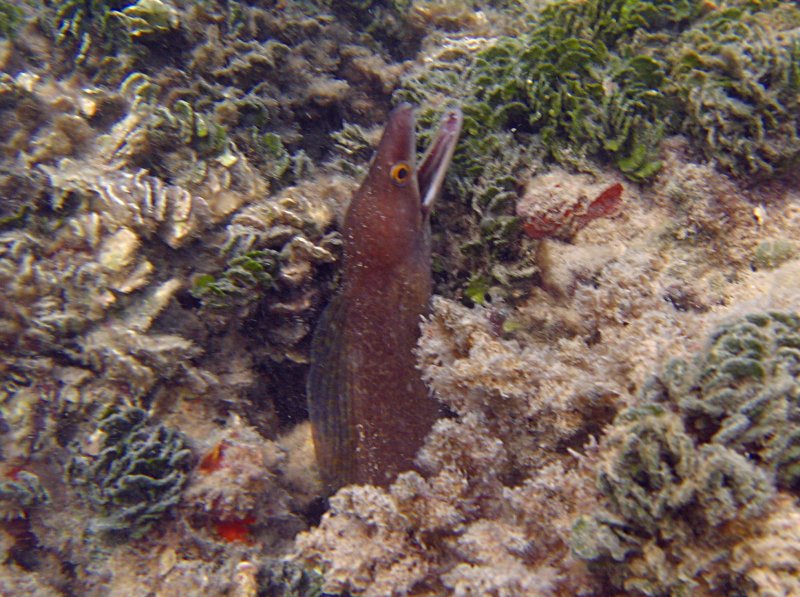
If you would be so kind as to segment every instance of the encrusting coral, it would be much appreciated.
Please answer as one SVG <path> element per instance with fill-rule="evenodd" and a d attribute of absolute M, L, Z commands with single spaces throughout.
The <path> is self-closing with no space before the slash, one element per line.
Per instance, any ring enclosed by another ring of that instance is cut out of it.
<path fill-rule="evenodd" d="M 736 537 L 728 535 L 724 524 L 733 520 L 746 521 L 764 512 L 774 490 L 769 476 L 732 450 L 719 446 L 705 446 L 700 450 L 683 428 L 680 418 L 658 406 L 651 405 L 622 411 L 605 440 L 598 476 L 598 489 L 608 500 L 608 509 L 578 518 L 574 524 L 571 541 L 573 553 L 590 562 L 600 576 L 607 575 L 611 583 L 627 590 L 646 594 L 698 590 L 703 582 L 713 586 L 734 574 L 718 562 L 720 553 L 724 553 Z"/>
<path fill-rule="evenodd" d="M 74 52 L 74 60 L 77 65 L 86 61 L 93 46 L 100 46 L 107 50 L 130 44 L 138 38 L 170 32 L 179 26 L 179 19 L 177 11 L 170 3 L 159 0 L 139 0 L 135 2 L 124 0 L 57 0 L 47 5 L 44 20 L 52 30 L 57 45 L 69 45 Z"/>
<path fill-rule="evenodd" d="M 591 515 L 578 518 L 573 527 L 572 548 L 577 556 L 590 562 L 593 569 L 616 586 L 646 594 L 713 589 L 735 584 L 745 566 L 733 565 L 723 557 L 746 534 L 757 544 L 763 539 L 762 520 L 771 518 L 782 498 L 774 498 L 777 489 L 797 490 L 797 392 L 793 390 L 798 359 L 798 315 L 774 311 L 746 316 L 720 326 L 693 361 L 672 360 L 644 388 L 645 405 L 619 413 L 603 444 L 603 459 L 598 468 L 598 488 L 607 500 L 607 507 Z M 778 586 L 789 587 L 792 582 L 782 578 L 780 559 L 764 564 Z M 764 578 L 753 574 L 746 579 L 750 586 L 763 586 Z"/>
<path fill-rule="evenodd" d="M 778 594 L 791 595 L 800 591 L 800 585 L 797 562 L 800 557 L 800 538 L 798 531 L 800 520 L 800 511 L 791 499 L 783 498 L 776 505 L 773 512 L 762 520 L 763 527 L 755 537 L 743 537 L 731 550 L 731 567 L 742 579 L 739 585 L 752 594 Z"/>
<path fill-rule="evenodd" d="M 13 479 L 0 483 L 0 519 L 5 520 L 24 517 L 26 510 L 49 502 L 50 498 L 47 490 L 43 487 L 39 478 L 35 474 L 22 470 L 15 474 Z"/>
<path fill-rule="evenodd" d="M 575 367 L 594 367 L 591 362 L 582 362 L 579 355 L 571 366 L 553 359 L 556 347 L 524 345 L 513 338 L 505 338 L 492 321 L 493 314 L 490 309 L 472 311 L 435 296 L 433 303 L 434 315 L 424 329 L 419 356 L 424 366 L 423 376 L 440 400 L 460 416 L 480 417 L 480 425 L 506 447 L 508 462 L 498 461 L 493 465 L 494 474 L 502 475 L 514 469 L 518 474 L 543 466 L 541 449 L 569 443 L 571 435 L 578 441 L 590 433 L 582 426 L 595 417 L 595 425 L 601 426 L 603 417 L 608 417 L 621 393 L 620 389 L 604 384 L 599 376 L 596 383 L 584 386 L 589 378 L 577 377 Z M 544 369 L 535 365 L 542 362 L 553 362 L 552 366 Z M 517 422 L 521 420 L 528 421 L 522 432 Z"/>
<path fill-rule="evenodd" d="M 706 441 L 727 446 L 749 457 L 776 474 L 779 486 L 795 490 L 800 489 L 800 394 L 798 387 L 800 355 L 800 317 L 793 313 L 770 312 L 762 314 L 752 314 L 722 327 L 714 333 L 706 350 L 691 364 L 679 362 L 671 363 L 661 378 L 671 399 L 677 402 L 691 432 Z"/>
<path fill-rule="evenodd" d="M 11 2 L 4 0 L 0 5 L 0 36 L 5 37 L 13 36 L 23 19 L 23 10 L 18 6 Z"/>
<path fill-rule="evenodd" d="M 678 96 L 684 105 L 685 115 L 684 128 L 701 143 L 706 152 L 716 158 L 723 167 L 734 172 L 765 177 L 788 170 L 797 164 L 800 157 L 800 139 L 797 114 L 799 105 L 800 75 L 797 65 L 800 60 L 800 12 L 790 4 L 767 2 L 757 11 L 748 3 L 720 9 L 680 36 L 673 48 L 671 73 Z"/>
<path fill-rule="evenodd" d="M 192 453 L 181 434 L 162 425 L 150 425 L 146 413 L 140 409 L 130 409 L 120 412 L 112 411 L 102 416 L 98 421 L 96 455 L 79 451 L 74 454 L 66 469 L 69 480 L 89 503 L 101 513 L 92 530 L 112 540 L 136 539 L 141 537 L 178 503 L 187 481 L 187 472 L 191 465 Z"/>

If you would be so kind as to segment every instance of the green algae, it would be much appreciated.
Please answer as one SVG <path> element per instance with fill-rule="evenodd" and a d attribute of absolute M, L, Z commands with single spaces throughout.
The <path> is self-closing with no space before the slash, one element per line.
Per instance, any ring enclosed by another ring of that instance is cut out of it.
<path fill-rule="evenodd" d="M 7 0 L 3 0 L 0 4 L 0 38 L 10 38 L 16 35 L 18 30 L 24 21 L 24 11 L 16 4 Z"/>
<path fill-rule="evenodd" d="M 236 256 L 229 260 L 224 271 L 218 276 L 207 274 L 196 277 L 191 293 L 210 307 L 220 308 L 238 304 L 255 302 L 263 298 L 266 291 L 273 287 L 275 280 L 275 276 L 279 269 L 278 252 L 271 250 L 254 250 Z"/>

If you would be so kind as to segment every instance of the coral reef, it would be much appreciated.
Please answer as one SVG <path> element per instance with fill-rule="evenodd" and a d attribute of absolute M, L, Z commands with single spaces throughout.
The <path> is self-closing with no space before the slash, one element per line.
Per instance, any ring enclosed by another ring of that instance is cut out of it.
<path fill-rule="evenodd" d="M 441 591 L 457 594 L 572 594 L 625 591 L 631 594 L 720 593 L 741 586 L 754 593 L 768 586 L 790 591 L 794 567 L 782 555 L 760 552 L 751 559 L 747 546 L 767 543 L 766 525 L 776 529 L 796 511 L 769 468 L 727 445 L 709 442 L 651 375 L 671 354 L 687 361 L 723 317 L 771 300 L 796 310 L 798 293 L 785 284 L 798 279 L 793 259 L 777 270 L 751 271 L 752 254 L 763 238 L 800 225 L 792 188 L 749 195 L 718 171 L 691 163 L 685 143 L 670 139 L 656 186 L 643 190 L 627 184 L 625 206 L 616 218 L 600 219 L 570 233 L 570 244 L 558 239 L 540 239 L 536 254 L 542 285 L 521 303 L 468 308 L 435 296 L 432 314 L 424 326 L 418 354 L 424 377 L 451 415 L 436 424 L 417 460 L 422 474 L 404 474 L 387 490 L 351 486 L 337 493 L 318 527 L 298 536 L 295 547 L 301 563 L 324 570 L 326 590 L 369 595 L 396 588 L 412 594 Z M 776 540 L 787 555 L 797 548 L 796 536 L 783 530 Z M 769 217 L 757 218 L 759 201 L 770 200 Z M 729 556 L 736 551 L 743 559 L 735 564 Z M 564 186 L 577 181 L 564 175 Z M 690 373 L 684 383 L 696 386 Z"/>
<path fill-rule="evenodd" d="M 530 24 L 512 36 L 459 38 L 431 51 L 420 66 L 403 76 L 394 101 L 413 101 L 423 105 L 420 121 L 431 127 L 447 102 L 462 102 L 465 117 L 463 139 L 455 156 L 449 186 L 464 202 L 441 211 L 450 237 L 436 248 L 456 269 L 442 267 L 439 289 L 444 293 L 463 292 L 470 298 L 486 296 L 478 287 L 504 298 L 520 298 L 537 274 L 536 267 L 525 259 L 527 253 L 514 204 L 524 191 L 523 179 L 541 172 L 553 160 L 568 168 L 597 173 L 599 164 L 610 163 L 631 181 L 651 181 L 662 167 L 662 139 L 673 132 L 687 131 L 695 144 L 722 167 L 740 175 L 766 177 L 786 174 L 797 160 L 797 122 L 796 26 L 800 13 L 792 3 L 739 3 L 735 6 L 712 7 L 695 2 L 632 2 L 617 0 L 559 1 L 545 6 Z M 542 226 L 534 223 L 534 235 L 543 235 Z M 570 236 L 555 225 L 557 235 Z"/>
<path fill-rule="evenodd" d="M 497 333 L 491 309 L 471 311 L 434 296 L 434 315 L 424 328 L 419 357 L 424 367 L 422 376 L 444 404 L 461 416 L 480 417 L 472 424 L 479 424 L 508 450 L 507 459 L 494 461 L 493 468 L 496 475 L 533 470 L 542 466 L 543 450 L 547 445 L 552 449 L 569 443 L 571 436 L 578 443 L 590 433 L 581 426 L 595 417 L 598 428 L 614 409 L 621 390 L 604 384 L 600 375 L 585 386 L 575 385 L 577 367 L 593 368 L 593 364 L 576 355 L 573 364 L 559 363 L 545 370 L 535 365 L 542 362 L 556 362 L 552 355 L 557 348 L 541 344 L 524 346 L 516 339 L 503 337 L 503 332 Z M 528 421 L 522 433 L 518 426 L 519 420 Z M 498 416 L 498 404 L 503 415 Z"/>
<path fill-rule="evenodd" d="M 544 355 L 522 349 L 517 342 L 497 337 L 487 309 L 474 311 L 437 297 L 431 321 L 424 328 L 421 355 L 424 375 L 442 400 L 456 413 L 457 418 L 438 421 L 417 460 L 427 479 L 416 473 L 402 474 L 388 490 L 369 487 L 347 487 L 336 493 L 319 527 L 297 538 L 298 556 L 309 565 L 325 569 L 325 590 L 377 595 L 397 590 L 414 593 L 429 590 L 450 590 L 458 593 L 523 593 L 535 587 L 570 590 L 582 582 L 573 577 L 564 586 L 558 583 L 558 557 L 549 558 L 544 554 L 566 553 L 565 532 L 578 504 L 590 500 L 594 490 L 585 484 L 573 457 L 564 451 L 564 445 L 588 437 L 587 421 L 613 411 L 613 394 L 598 392 L 585 403 L 577 398 L 550 405 L 536 389 L 547 384 L 534 366 Z M 544 514 L 539 508 L 546 508 L 549 523 L 541 526 L 533 521 Z M 370 550 L 364 550 L 365 537 L 369 537 Z"/>
<path fill-rule="evenodd" d="M 177 248 L 186 242 L 198 228 L 202 229 L 210 214 L 207 203 L 202 198 L 192 195 L 184 188 L 173 185 L 165 185 L 160 179 L 149 176 L 143 169 L 133 174 L 122 171 L 99 172 L 95 173 L 88 172 L 85 165 L 63 160 L 56 169 L 47 169 L 52 184 L 66 193 L 75 192 L 89 193 L 99 201 L 98 210 L 102 210 L 112 223 L 129 227 L 145 236 L 156 234 L 172 248 Z"/>
<path fill-rule="evenodd" d="M 532 425 L 533 416 L 516 409 L 536 401 L 535 394 L 524 400 L 512 379 L 527 388 L 535 387 L 529 378 L 531 366 L 510 369 L 496 340 L 479 334 L 479 321 L 464 308 L 439 302 L 433 322 L 450 308 L 471 323 L 450 341 L 462 360 L 450 362 L 442 344 L 446 337 L 430 323 L 422 345 L 444 363 L 422 361 L 436 391 L 454 409 L 456 417 L 438 422 L 418 460 L 427 479 L 414 472 L 403 475 L 387 490 L 370 487 L 345 487 L 331 499 L 331 507 L 318 528 L 299 536 L 296 547 L 303 562 L 325 569 L 325 590 L 375 595 L 398 590 L 413 594 L 446 589 L 458 594 L 518 594 L 536 590 L 543 594 L 574 593 L 599 583 L 635 594 L 660 594 L 687 591 L 708 595 L 735 586 L 791 586 L 791 565 L 762 551 L 752 561 L 746 547 L 768 541 L 765 526 L 796 511 L 777 490 L 771 470 L 718 442 L 708 443 L 667 406 L 656 384 L 644 385 L 647 403 L 620 412 L 600 444 L 584 446 L 586 454 L 569 464 L 578 455 L 547 439 L 545 431 L 554 430 L 561 442 L 575 441 L 540 410 L 541 428 Z M 588 562 L 594 581 L 583 577 L 563 553 L 567 535 L 573 555 Z M 601 412 L 586 408 L 576 419 L 586 426 Z M 776 541 L 785 541 L 788 553 L 796 548 L 797 537 L 783 535 Z M 597 471 L 597 495 L 593 490 L 588 471 Z M 584 438 L 595 432 L 585 426 L 578 434 Z M 735 563 L 726 555 L 736 552 L 744 559 Z M 538 442 L 521 443 L 530 433 Z M 492 385 L 504 389 L 492 395 Z"/>
<path fill-rule="evenodd" d="M 563 0 L 544 7 L 534 25 L 522 36 L 486 41 L 467 61 L 459 96 L 465 104 L 465 139 L 459 174 L 475 175 L 486 167 L 487 144 L 497 146 L 502 131 L 513 131 L 514 143 L 529 144 L 531 132 L 546 152 L 562 164 L 586 166 L 588 156 L 609 156 L 625 175 L 635 180 L 649 179 L 661 167 L 655 152 L 663 132 L 677 129 L 681 122 L 727 169 L 768 174 L 792 164 L 797 145 L 793 117 L 797 84 L 795 27 L 800 14 L 791 3 L 770 3 L 705 9 L 696 2 L 628 2 L 620 0 L 593 0 L 587 3 Z M 421 74 L 405 78 L 401 95 L 432 100 L 459 69 L 452 67 L 465 57 L 442 51 Z M 671 39 L 682 28 L 687 30 L 676 39 Z"/>
<path fill-rule="evenodd" d="M 550 157 L 561 163 L 591 170 L 590 158 L 609 156 L 626 175 L 635 180 L 649 179 L 661 166 L 654 153 L 664 129 L 662 123 L 664 66 L 650 56 L 621 49 L 615 54 L 615 46 L 623 43 L 624 31 L 643 21 L 642 13 L 632 11 L 631 21 L 615 33 L 597 14 L 621 15 L 623 2 L 558 3 L 545 8 L 536 26 L 522 36 L 455 44 L 432 56 L 422 69 L 405 78 L 395 98 L 423 102 L 422 122 L 432 123 L 443 102 L 458 100 L 463 103 L 464 117 L 463 139 L 454 158 L 452 185 L 466 203 L 461 209 L 451 207 L 443 216 L 451 228 L 456 221 L 459 245 L 437 249 L 460 266 L 457 275 L 463 279 L 447 281 L 450 288 L 477 284 L 497 288 L 494 294 L 521 295 L 514 287 L 528 286 L 537 269 L 525 259 L 526 247 L 520 238 L 521 223 L 514 209 L 524 168 Z M 666 17 L 662 26 L 672 23 Z M 675 23 L 686 17 L 675 16 Z"/>
<path fill-rule="evenodd" d="M 480 0 L 352 1 L 22 0 L 0 6 L 0 595 L 157 595 L 364 594 L 796 594 L 800 551 L 796 374 L 800 215 L 797 173 L 798 6 L 786 1 L 557 0 L 551 3 Z M 304 396 L 310 334 L 337 281 L 341 214 L 366 168 L 390 106 L 404 100 L 418 105 L 419 146 L 427 144 L 440 115 L 454 103 L 464 106 L 465 132 L 433 219 L 435 298 L 417 353 L 421 372 L 444 411 L 417 457 L 417 468 L 386 489 L 350 485 L 325 502 L 315 467 Z"/>
<path fill-rule="evenodd" d="M 574 576 L 564 584 L 559 582 L 557 558 L 545 557 L 546 543 L 559 550 L 564 548 L 561 537 L 549 524 L 537 528 L 531 515 L 541 507 L 548 508 L 549 523 L 567 526 L 573 505 L 562 490 L 573 491 L 577 502 L 585 498 L 579 478 L 558 467 L 543 471 L 539 479 L 514 489 L 501 485 L 490 465 L 504 456 L 499 442 L 485 442 L 474 436 L 479 427 L 459 428 L 456 433 L 465 440 L 459 445 L 454 445 L 452 429 L 443 424 L 436 429 L 427 456 L 435 460 L 446 454 L 462 461 L 438 465 L 426 480 L 416 473 L 402 473 L 388 491 L 370 486 L 344 488 L 331 498 L 331 507 L 316 530 L 298 537 L 297 548 L 303 562 L 323 567 L 325 580 L 324 591 L 346 591 L 366 595 L 382 595 L 400 592 L 412 594 L 441 591 L 457 594 L 518 594 L 536 590 L 545 595 L 580 586 L 580 581 Z M 514 507 L 518 515 L 508 517 Z"/>
<path fill-rule="evenodd" d="M 120 0 L 91 0 L 87 2 L 80 0 L 58 0 L 52 3 L 51 14 L 45 13 L 45 20 L 52 30 L 57 45 L 68 44 L 73 48 L 75 64 L 80 64 L 87 60 L 93 45 L 101 45 L 105 51 L 114 52 L 140 38 L 169 32 L 179 27 L 179 18 L 176 9 L 169 4 L 158 0 L 139 0 L 135 2 Z"/>
<path fill-rule="evenodd" d="M 511 144 L 530 145 L 532 133 L 545 152 L 563 164 L 580 165 L 590 156 L 604 155 L 612 157 L 623 172 L 633 179 L 647 179 L 661 167 L 654 155 L 654 149 L 663 131 L 657 120 L 663 116 L 665 65 L 631 39 L 633 31 L 668 31 L 694 18 L 696 9 L 689 3 L 644 2 L 632 4 L 620 1 L 594 0 L 590 2 L 560 1 L 545 7 L 530 30 L 520 37 L 504 37 L 475 44 L 471 53 L 454 57 L 451 47 L 433 59 L 425 72 L 405 80 L 401 95 L 428 99 L 440 92 L 458 71 L 454 63 L 461 62 L 466 80 L 459 88 L 460 98 L 465 102 L 465 139 L 458 174 L 477 178 L 486 166 L 487 149 L 500 147 L 503 132 L 512 132 Z"/>

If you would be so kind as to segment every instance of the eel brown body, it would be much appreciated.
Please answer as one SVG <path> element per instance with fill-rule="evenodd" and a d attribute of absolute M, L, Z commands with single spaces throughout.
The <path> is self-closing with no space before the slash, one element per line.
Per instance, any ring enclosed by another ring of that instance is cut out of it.
<path fill-rule="evenodd" d="M 461 112 L 453 109 L 444 116 L 439 130 L 418 169 L 415 165 L 414 117 L 412 107 L 404 103 L 392 112 L 364 182 L 350 202 L 343 225 L 344 248 L 341 291 L 324 312 L 315 332 L 308 383 L 308 405 L 318 464 L 327 492 L 350 483 L 388 484 L 401 471 L 413 468 L 413 459 L 438 415 L 438 406 L 422 382 L 413 351 L 419 336 L 420 317 L 428 312 L 432 284 L 429 223 L 430 207 L 442 184 L 461 128 Z"/>

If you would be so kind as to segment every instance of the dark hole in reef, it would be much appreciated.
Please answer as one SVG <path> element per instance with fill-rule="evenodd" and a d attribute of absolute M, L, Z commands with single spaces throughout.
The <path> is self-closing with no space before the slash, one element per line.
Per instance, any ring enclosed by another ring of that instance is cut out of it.
<path fill-rule="evenodd" d="M 622 594 L 618 587 L 618 577 L 612 564 L 613 561 L 609 555 L 592 562 L 588 562 L 588 566 L 593 575 L 593 582 L 596 583 L 592 588 L 591 594 L 595 597 L 617 597 Z"/>
<path fill-rule="evenodd" d="M 393 0 L 376 0 L 366 3 L 362 1 L 344 1 L 340 0 L 331 4 L 331 12 L 349 25 L 354 30 L 370 36 L 377 43 L 396 61 L 412 58 L 417 54 L 421 46 L 422 36 L 421 30 L 413 27 L 405 20 L 404 10 L 397 5 Z"/>
<path fill-rule="evenodd" d="M 307 369 L 305 365 L 293 365 L 283 364 L 283 366 L 274 368 L 270 377 L 271 385 L 271 394 L 275 399 L 275 409 L 281 427 L 290 427 L 308 418 L 305 384 Z"/>
<path fill-rule="evenodd" d="M 311 501 L 300 513 L 308 523 L 312 527 L 318 526 L 324 513 L 328 511 L 329 507 L 328 498 L 320 497 Z"/>
<path fill-rule="evenodd" d="M 657 490 L 659 487 L 655 484 L 651 483 L 651 476 L 647 472 L 642 470 L 638 470 L 635 474 L 631 475 L 631 479 L 632 478 L 636 485 L 647 490 L 650 492 Z"/>
<path fill-rule="evenodd" d="M 154 71 L 165 66 L 174 66 L 178 69 L 185 60 L 185 51 L 190 51 L 192 46 L 187 37 L 181 29 L 175 29 L 166 33 L 150 37 L 144 36 L 137 37 L 137 49 L 147 48 L 148 52 L 146 59 L 148 68 Z"/>
<path fill-rule="evenodd" d="M 258 379 L 248 394 L 248 400 L 252 407 L 241 413 L 248 423 L 270 438 L 274 434 L 276 417 L 278 426 L 282 430 L 290 428 L 308 418 L 306 403 L 305 381 L 307 370 L 307 365 L 283 362 L 276 364 L 266 361 L 256 368 Z"/>
<path fill-rule="evenodd" d="M 257 312 L 247 327 L 247 344 L 252 347 L 250 352 L 257 357 L 255 370 L 259 379 L 251 393 L 251 399 L 257 401 L 266 399 L 271 402 L 270 408 L 278 420 L 279 427 L 285 429 L 307 419 L 308 415 L 306 404 L 306 386 L 307 364 L 294 362 L 287 358 L 280 362 L 275 362 L 272 356 L 259 349 L 270 344 L 275 351 L 281 349 L 273 344 L 269 332 L 275 325 L 276 317 L 268 311 L 266 302 L 262 300 L 263 306 Z M 312 334 L 311 331 L 306 337 L 296 342 L 290 349 L 302 353 L 306 353 Z M 252 422 L 257 428 L 262 426 Z"/>
<path fill-rule="evenodd" d="M 602 334 L 600 330 L 596 328 L 587 335 L 584 340 L 587 347 L 591 347 L 598 344 L 602 341 Z"/>
<path fill-rule="evenodd" d="M 719 431 L 720 427 L 719 423 L 715 421 L 710 417 L 700 414 L 689 414 L 684 417 L 684 421 L 687 431 L 696 439 L 699 444 L 705 444 L 710 442 L 712 437 Z"/>
<path fill-rule="evenodd" d="M 120 97 L 112 97 L 100 101 L 95 113 L 88 118 L 89 124 L 97 130 L 104 131 L 110 130 L 112 126 L 124 118 L 128 112 L 128 105 L 126 101 Z"/>
<path fill-rule="evenodd" d="M 335 104 L 325 107 L 320 107 L 313 109 L 306 107 L 294 115 L 303 133 L 303 141 L 300 147 L 315 161 L 321 161 L 326 157 L 331 145 L 331 132 L 341 129 L 344 121 L 340 107 Z"/>
<path fill-rule="evenodd" d="M 9 551 L 9 559 L 22 568 L 27 571 L 34 571 L 39 564 L 39 554 L 38 541 L 31 530 L 29 520 L 24 518 L 9 520 L 4 523 L 6 532 L 14 538 L 15 542 Z"/>
<path fill-rule="evenodd" d="M 83 413 L 63 413 L 57 420 L 57 424 L 55 434 L 56 440 L 59 446 L 65 447 L 73 440 L 81 429 L 81 425 L 87 418 Z"/>
<path fill-rule="evenodd" d="M 708 306 L 703 303 L 701 298 L 690 288 L 685 288 L 678 284 L 673 284 L 666 289 L 663 295 L 664 300 L 670 303 L 678 312 L 685 312 L 689 311 L 704 312 L 708 310 Z"/>
<path fill-rule="evenodd" d="M 191 293 L 189 289 L 183 291 L 178 293 L 175 297 L 181 307 L 185 309 L 194 310 L 200 309 L 202 305 L 202 301 Z"/>
<path fill-rule="evenodd" d="M 590 437 L 601 437 L 604 428 L 612 422 L 617 412 L 617 393 L 595 391 L 590 393 L 581 400 L 580 415 L 585 424 L 568 437 L 562 438 L 557 445 L 557 450 L 565 452 L 569 449 L 578 451 L 588 442 Z"/>

